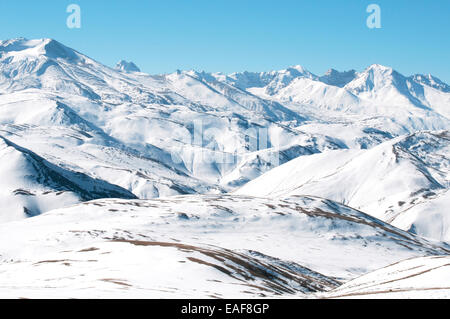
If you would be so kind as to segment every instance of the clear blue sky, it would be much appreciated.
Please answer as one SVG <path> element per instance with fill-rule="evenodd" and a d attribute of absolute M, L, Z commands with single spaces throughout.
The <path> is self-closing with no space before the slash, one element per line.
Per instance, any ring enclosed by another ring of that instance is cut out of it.
<path fill-rule="evenodd" d="M 353 68 L 361 70 L 373 63 L 388 65 L 407 75 L 414 73 L 431 73 L 450 84 L 450 0 L 341 0 L 175 0 L 71 0 L 7 1 L 1 0 L 0 5 L 0 39 L 7 39 L 22 36 L 28 38 L 53 38 L 107 65 L 113 66 L 120 59 L 132 60 L 144 71 L 150 73 L 165 73 L 180 69 L 192 69 L 228 73 L 236 71 L 259 71 L 284 68 L 291 65 L 301 64 L 315 74 L 321 74 L 331 67 L 341 70 Z M 66 6 L 72 3 L 79 4 L 82 10 L 82 29 L 76 30 L 66 28 Z M 382 12 L 382 28 L 370 30 L 366 25 L 366 6 L 372 3 L 380 5 Z"/>

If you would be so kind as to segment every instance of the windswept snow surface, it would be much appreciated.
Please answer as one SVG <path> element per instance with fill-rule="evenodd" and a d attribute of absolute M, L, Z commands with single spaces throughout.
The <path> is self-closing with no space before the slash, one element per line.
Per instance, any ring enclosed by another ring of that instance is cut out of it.
<path fill-rule="evenodd" d="M 447 195 L 450 173 L 449 167 L 450 141 L 448 132 L 422 132 L 390 140 L 368 150 L 339 150 L 313 155 L 300 157 L 274 169 L 237 190 L 235 194 L 283 198 L 295 195 L 313 195 L 331 199 L 353 207 L 402 228 L 424 236 L 446 241 L 450 240 L 448 231 L 450 227 Z"/>
<path fill-rule="evenodd" d="M 378 270 L 353 280 L 326 294 L 324 296 L 330 298 L 377 298 L 402 299 L 411 298 L 446 299 L 450 298 L 450 256 L 434 256 L 430 257 L 412 258 Z"/>
<path fill-rule="evenodd" d="M 0 296 L 5 297 L 160 297 L 274 297 L 279 296 L 306 297 L 309 293 L 327 291 L 338 286 L 343 281 L 409 257 L 448 254 L 450 247 L 442 243 L 430 242 L 386 224 L 360 212 L 328 200 L 309 197 L 298 197 L 282 200 L 226 195 L 191 195 L 149 200 L 123 200 L 113 199 L 92 201 L 68 208 L 49 212 L 38 217 L 22 221 L 0 224 L 0 271 L 1 275 Z"/>
<path fill-rule="evenodd" d="M 132 62 L 120 61 L 115 68 L 108 67 L 54 40 L 17 38 L 0 42 L 0 229 L 0 295 L 8 297 L 86 297 L 129 296 L 162 297 L 301 296 L 333 289 L 347 280 L 409 257 L 448 254 L 446 244 L 432 241 L 450 242 L 449 196 L 450 176 L 450 86 L 432 75 L 406 76 L 389 67 L 375 64 L 360 72 L 331 70 L 319 77 L 300 65 L 277 71 L 224 74 L 180 70 L 170 74 L 146 75 Z"/>

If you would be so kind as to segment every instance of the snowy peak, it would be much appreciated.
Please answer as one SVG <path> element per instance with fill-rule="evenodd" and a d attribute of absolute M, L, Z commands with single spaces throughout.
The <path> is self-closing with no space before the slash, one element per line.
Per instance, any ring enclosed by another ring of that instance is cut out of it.
<path fill-rule="evenodd" d="M 29 40 L 25 38 L 17 38 L 1 41 L 0 42 L 0 52 L 4 53 L 9 52 L 14 52 L 16 53 L 30 50 L 36 50 L 35 54 L 36 53 L 41 53 L 38 49 L 42 49 L 49 40 L 50 39 L 41 39 Z"/>
<path fill-rule="evenodd" d="M 300 65 L 296 65 L 294 66 L 288 67 L 287 69 L 276 72 L 275 70 L 275 73 L 284 74 L 288 74 L 294 77 L 302 77 L 314 79 L 318 77 L 312 73 L 302 66 Z"/>
<path fill-rule="evenodd" d="M 412 76 L 409 78 L 420 84 L 429 86 L 446 93 L 450 93 L 450 86 L 442 81 L 436 77 L 432 76 L 431 74 L 425 75 L 420 74 L 416 74 Z"/>
<path fill-rule="evenodd" d="M 294 81 L 300 78 L 313 79 L 318 79 L 315 75 L 308 71 L 300 65 L 298 65 L 273 73 L 274 77 L 267 87 L 265 92 L 269 95 L 273 95 L 277 93 L 282 89 L 286 87 Z"/>
<path fill-rule="evenodd" d="M 245 90 L 249 88 L 261 88 L 265 87 L 267 95 L 273 95 L 281 89 L 289 85 L 293 81 L 298 78 L 318 79 L 317 77 L 300 65 L 295 65 L 282 70 L 265 72 L 249 72 L 233 73 L 226 77 L 225 81 L 241 89 Z M 222 80 L 223 76 L 218 73 L 217 77 Z"/>
<path fill-rule="evenodd" d="M 373 64 L 364 71 L 357 76 L 355 80 L 346 85 L 345 88 L 357 93 L 368 91 L 375 91 L 388 86 L 394 82 L 394 77 L 402 76 L 391 68 L 377 64 Z"/>
<path fill-rule="evenodd" d="M 398 106 L 404 108 L 412 107 L 427 110 L 434 107 L 441 108 L 441 102 L 436 103 L 438 100 L 441 101 L 446 98 L 442 96 L 432 100 L 427 99 L 426 93 L 423 85 L 403 75 L 391 68 L 377 64 L 374 64 L 358 75 L 356 79 L 346 85 L 345 89 L 358 96 L 376 103 L 386 105 L 386 107 Z"/>
<path fill-rule="evenodd" d="M 352 81 L 357 77 L 357 74 L 355 70 L 353 70 L 341 72 L 334 69 L 330 69 L 324 75 L 319 78 L 320 81 L 326 84 L 334 86 L 343 87 Z"/>
<path fill-rule="evenodd" d="M 81 56 L 76 51 L 67 47 L 55 40 L 51 39 L 42 39 L 30 40 L 23 38 L 17 38 L 0 42 L 0 58 L 4 59 L 8 57 L 21 58 L 46 56 L 46 57 L 54 59 L 64 59 L 70 61 L 78 60 Z"/>
<path fill-rule="evenodd" d="M 45 43 L 44 48 L 46 56 L 56 59 L 61 58 L 70 61 L 74 61 L 79 59 L 80 55 L 74 50 L 65 46 L 57 41 L 50 39 L 45 39 L 44 42 Z"/>
<path fill-rule="evenodd" d="M 377 64 L 373 64 L 365 70 L 357 75 L 353 81 L 349 83 L 345 88 L 358 91 L 374 91 L 391 86 L 393 86 L 400 90 L 413 90 L 417 91 L 417 87 L 425 85 L 429 86 L 444 92 L 450 92 L 450 86 L 430 74 L 428 75 L 416 74 L 412 76 L 408 77 L 405 76 L 393 69 L 393 68 Z M 332 75 L 335 72 L 331 72 Z"/>
<path fill-rule="evenodd" d="M 118 70 L 129 73 L 134 72 L 141 72 L 141 71 L 132 61 L 128 62 L 124 60 L 122 60 L 117 63 L 115 68 Z"/>

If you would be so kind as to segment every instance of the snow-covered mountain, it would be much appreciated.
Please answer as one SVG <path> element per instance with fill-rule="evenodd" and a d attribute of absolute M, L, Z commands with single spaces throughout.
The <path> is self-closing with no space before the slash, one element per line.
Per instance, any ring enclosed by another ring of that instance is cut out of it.
<path fill-rule="evenodd" d="M 116 69 L 126 72 L 139 72 L 141 71 L 132 61 L 128 62 L 124 60 L 120 60 L 116 65 Z"/>
<path fill-rule="evenodd" d="M 244 298 L 290 296 L 304 297 L 311 293 L 331 290 L 346 280 L 406 258 L 447 254 L 450 250 L 448 245 L 430 242 L 386 224 L 360 212 L 328 200 L 309 197 L 298 197 L 285 200 L 274 200 L 242 196 L 221 195 L 209 196 L 190 195 L 150 200 L 98 200 L 51 212 L 28 220 L 0 225 L 0 270 L 2 281 L 0 296 L 31 297 L 125 297 L 181 298 L 240 297 Z M 14 275 L 19 270 L 22 276 Z"/>
<path fill-rule="evenodd" d="M 283 165 L 250 182 L 235 192 L 236 194 L 280 198 L 284 198 L 294 195 L 313 195 L 331 199 L 343 203 L 407 230 L 440 240 L 450 240 L 448 236 L 448 211 L 444 205 L 432 215 L 426 210 L 417 213 L 417 207 L 425 206 L 438 199 L 443 200 L 450 184 L 450 162 L 448 156 L 450 152 L 450 140 L 448 132 L 423 132 L 393 139 L 367 150 L 336 150 L 314 155 L 302 156 Z M 436 232 L 425 230 L 433 224 L 443 230 Z M 410 216 L 407 223 L 403 214 Z M 415 223 L 416 219 L 421 221 L 420 225 Z"/>
<path fill-rule="evenodd" d="M 94 199 L 109 197 L 126 198 L 131 199 L 136 197 L 130 192 L 118 186 L 110 184 L 102 180 L 93 178 L 81 173 L 67 170 L 50 163 L 34 153 L 18 146 L 1 136 L 0 137 L 0 158 L 2 165 L 0 166 L 1 186 L 0 201 L 3 212 L 0 216 L 0 221 L 9 221 L 38 215 L 43 212 L 56 208 Z"/>
<path fill-rule="evenodd" d="M 450 92 L 450 86 L 439 79 L 429 74 L 427 75 L 417 74 L 412 76 L 411 75 L 411 80 L 427 86 L 430 87 L 434 88 L 438 90 L 446 93 Z"/>
<path fill-rule="evenodd" d="M 221 297 L 299 295 L 328 291 L 355 277 L 410 257 L 448 254 L 447 244 L 425 240 L 420 237 L 450 242 L 449 196 L 450 176 L 450 86 L 432 75 L 406 76 L 389 67 L 375 64 L 360 72 L 354 70 L 342 72 L 332 69 L 320 77 L 299 65 L 277 71 L 224 74 L 192 71 L 177 71 L 170 74 L 152 75 L 144 73 L 132 62 L 121 61 L 112 69 L 52 39 L 30 40 L 19 38 L 0 42 L 0 202 L 0 276 L 6 290 L 0 287 L 0 295 L 11 288 L 20 296 L 39 296 L 48 278 L 56 285 L 61 296 L 120 296 L 119 288 L 126 288 L 136 296 L 210 296 Z M 167 265 L 184 274 L 172 283 L 165 274 Z M 145 280 L 137 265 L 153 268 L 154 276 Z M 18 266 L 31 276 L 14 276 Z M 73 270 L 72 275 L 57 276 L 63 268 Z M 98 285 L 102 286 L 88 293 L 82 288 Z M 83 279 L 79 277 L 87 268 L 92 275 Z M 117 271 L 124 273 L 123 279 L 113 276 Z M 32 283 L 33 289 L 26 289 L 25 281 Z M 134 258 L 123 259 L 125 252 Z M 68 284 L 75 277 L 76 285 Z"/>
<path fill-rule="evenodd" d="M 341 72 L 334 69 L 329 69 L 324 75 L 319 78 L 321 82 L 334 86 L 343 87 L 355 79 L 358 73 L 354 70 L 347 71 Z"/>

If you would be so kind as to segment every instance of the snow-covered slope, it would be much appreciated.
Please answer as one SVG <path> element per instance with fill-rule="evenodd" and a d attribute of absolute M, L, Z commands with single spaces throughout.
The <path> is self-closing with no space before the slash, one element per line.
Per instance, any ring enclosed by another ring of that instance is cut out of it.
<path fill-rule="evenodd" d="M 441 240 L 447 240 L 446 233 L 450 225 L 447 221 L 448 210 L 443 207 L 434 212 L 434 218 L 425 210 L 419 208 L 428 205 L 432 199 L 448 189 L 450 172 L 449 158 L 450 142 L 447 132 L 424 132 L 390 140 L 368 150 L 337 150 L 320 154 L 300 157 L 277 168 L 250 182 L 235 192 L 237 194 L 283 198 L 294 195 L 313 195 L 331 199 L 361 210 L 390 223 L 398 218 L 396 225 L 408 231 L 414 223 L 410 218 L 427 219 L 431 225 L 433 220 L 440 219 L 434 227 L 441 227 L 444 231 L 437 232 L 425 231 L 417 233 Z M 400 216 L 408 210 L 409 224 Z"/>
<path fill-rule="evenodd" d="M 36 218 L 0 225 L 0 270 L 2 281 L 0 296 L 15 297 L 163 297 L 247 297 L 304 296 L 312 292 L 327 291 L 340 285 L 341 281 L 410 257 L 446 254 L 450 246 L 429 242 L 345 206 L 326 200 L 308 197 L 300 197 L 283 200 L 224 195 L 220 196 L 185 196 L 147 200 L 99 200 L 47 213 Z M 18 270 L 22 275 L 16 276 Z"/>
<path fill-rule="evenodd" d="M 34 153 L 19 146 L 0 136 L 0 160 L 2 164 L 0 168 L 0 204 L 2 208 L 0 215 L 0 222 L 20 219 L 37 215 L 43 212 L 56 208 L 98 198 L 136 198 L 133 194 L 124 189 L 101 180 L 95 179 L 84 174 L 63 169 L 48 162 Z"/>
<path fill-rule="evenodd" d="M 138 178 L 125 173 L 118 175 L 118 170 L 126 172 L 134 169 L 127 164 L 118 166 L 113 177 L 106 173 L 102 177 L 134 192 L 138 197 L 147 198 L 168 195 L 221 190 L 219 186 L 222 177 L 237 166 L 241 160 L 239 154 L 246 150 L 248 132 L 266 129 L 269 133 L 266 146 L 261 145 L 261 149 L 279 146 L 277 140 L 292 142 L 286 136 L 302 136 L 278 121 L 292 121 L 299 124 L 303 117 L 276 102 L 264 100 L 240 89 L 218 82 L 204 74 L 193 72 L 181 72 L 160 76 L 151 76 L 141 73 L 126 73 L 108 68 L 93 60 L 50 39 L 36 40 L 16 39 L 0 43 L 0 125 L 31 125 L 57 132 L 55 128 L 79 130 L 94 138 L 80 141 L 79 145 L 90 150 L 82 153 L 102 163 L 101 154 L 105 146 L 118 152 L 124 151 L 151 162 L 145 166 L 161 166 L 156 173 L 150 173 L 148 169 L 138 172 Z M 17 142 L 40 154 L 40 150 L 33 144 L 28 145 L 28 136 Z M 52 155 L 60 150 L 53 147 L 45 149 Z M 69 164 L 79 164 L 69 158 L 59 159 Z M 230 157 L 232 162 L 221 163 L 221 157 Z"/>
<path fill-rule="evenodd" d="M 400 262 L 385 268 L 375 271 L 351 281 L 328 293 L 322 295 L 322 297 L 331 298 L 362 298 L 371 299 L 375 298 L 392 299 L 404 299 L 409 298 L 418 299 L 446 299 L 450 298 L 450 256 L 435 256 L 431 257 L 414 258 Z"/>
<path fill-rule="evenodd" d="M 347 160 L 356 156 L 364 162 L 362 171 L 356 168 L 353 178 L 361 180 L 372 163 L 382 161 L 389 165 L 386 154 L 395 159 L 389 143 L 375 147 L 399 135 L 425 129 L 448 128 L 449 93 L 446 84 L 431 76 L 405 77 L 389 67 L 373 65 L 361 73 L 330 71 L 321 78 L 298 66 L 279 71 L 225 75 L 191 71 L 157 76 L 113 70 L 51 39 L 29 40 L 21 38 L 0 42 L 0 128 L 10 141 L 27 148 L 56 165 L 116 184 L 141 198 L 151 198 L 178 194 L 224 192 L 243 185 L 280 164 L 305 155 L 324 153 L 313 158 L 309 175 L 316 180 L 322 175 L 314 160 L 323 158 L 327 165 L 334 165 L 328 159 L 335 156 Z M 381 190 L 367 200 L 361 190 L 356 197 L 356 182 L 351 188 L 337 191 L 324 185 L 320 191 L 311 189 L 311 193 L 340 200 L 390 221 L 398 211 L 397 204 L 412 196 L 387 194 L 391 189 Z M 400 185 L 399 193 L 413 193 L 445 187 L 447 179 L 437 172 L 442 168 L 432 167 L 430 174 L 438 183 L 427 181 L 427 174 L 421 174 L 422 164 L 412 158 L 412 164 L 397 165 L 399 175 L 403 169 L 418 172 L 419 179 Z M 266 145 L 259 141 L 257 150 L 249 150 L 249 136 L 261 138 L 261 134 L 266 134 Z M 395 179 L 387 166 L 387 172 L 379 167 L 379 174 L 364 184 L 368 187 L 386 174 Z M 357 150 L 375 148 L 365 155 Z M 409 154 L 411 146 L 407 145 L 401 149 Z M 348 151 L 327 153 L 339 149 Z"/>
<path fill-rule="evenodd" d="M 448 189 L 432 196 L 427 200 L 420 201 L 420 202 L 410 208 L 403 211 L 395 217 L 390 219 L 389 222 L 399 228 L 408 230 L 413 233 L 429 238 L 434 238 L 443 241 L 450 242 L 450 192 Z"/>

